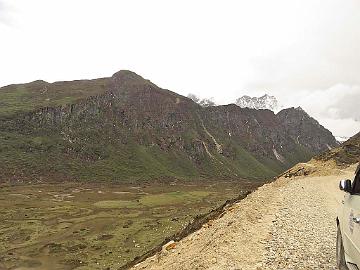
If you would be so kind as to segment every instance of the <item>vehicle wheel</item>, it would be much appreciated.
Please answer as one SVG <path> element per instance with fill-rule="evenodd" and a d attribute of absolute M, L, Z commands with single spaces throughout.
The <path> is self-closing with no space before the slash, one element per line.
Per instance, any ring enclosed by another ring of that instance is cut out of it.
<path fill-rule="evenodd" d="M 341 233 L 340 226 L 338 226 L 337 234 L 337 238 L 336 251 L 337 265 L 340 270 L 348 270 L 348 268 L 346 264 L 345 257 L 344 249 L 343 244 Z"/>

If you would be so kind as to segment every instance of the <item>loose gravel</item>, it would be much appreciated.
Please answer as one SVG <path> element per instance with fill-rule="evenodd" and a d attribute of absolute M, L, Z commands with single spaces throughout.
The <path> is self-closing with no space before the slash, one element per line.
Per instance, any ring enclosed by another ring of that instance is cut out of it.
<path fill-rule="evenodd" d="M 170 269 L 183 270 L 187 269 L 236 270 L 258 270 L 267 269 L 271 270 L 336 269 L 335 255 L 336 225 L 335 219 L 337 207 L 344 194 L 338 190 L 338 180 L 344 178 L 349 178 L 353 175 L 350 170 L 339 175 L 298 177 L 290 179 L 281 178 L 272 183 L 263 186 L 243 200 L 233 206 L 220 218 L 205 224 L 203 228 L 177 243 L 171 243 L 171 248 L 164 247 L 163 251 L 134 267 L 134 269 Z"/>
<path fill-rule="evenodd" d="M 282 206 L 276 214 L 270 231 L 271 239 L 266 245 L 266 250 L 264 268 L 277 270 L 286 269 L 336 269 L 335 251 L 336 252 L 335 244 L 337 227 L 336 226 L 334 209 L 337 207 L 334 197 L 330 197 L 331 192 L 325 192 L 334 188 L 331 178 L 321 178 L 303 179 L 289 183 L 282 191 L 285 194 L 289 194 L 289 196 L 284 196 Z M 338 192 L 334 190 L 334 194 L 338 194 Z"/>

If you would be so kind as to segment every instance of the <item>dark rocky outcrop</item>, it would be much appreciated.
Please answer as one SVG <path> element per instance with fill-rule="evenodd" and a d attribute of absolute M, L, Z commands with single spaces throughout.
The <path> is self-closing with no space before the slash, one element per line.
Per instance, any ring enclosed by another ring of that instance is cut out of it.
<path fill-rule="evenodd" d="M 337 164 L 337 165 L 344 166 L 350 165 L 355 163 L 360 162 L 360 133 L 358 133 L 347 141 L 342 144 L 338 147 L 330 150 L 315 157 L 316 160 L 328 161 L 329 160 L 335 160 Z"/>
<path fill-rule="evenodd" d="M 320 153 L 328 150 L 334 147 L 339 145 L 332 133 L 319 124 L 315 119 L 311 117 L 300 107 L 296 108 L 291 108 L 282 110 L 278 113 L 278 117 L 287 135 L 291 137 L 295 142 L 313 150 L 316 153 Z"/>

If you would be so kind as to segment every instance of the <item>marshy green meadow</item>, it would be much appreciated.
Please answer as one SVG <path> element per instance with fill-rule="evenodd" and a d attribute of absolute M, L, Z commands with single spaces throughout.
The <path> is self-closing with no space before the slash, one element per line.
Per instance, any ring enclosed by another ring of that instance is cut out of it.
<path fill-rule="evenodd" d="M 0 269 L 28 270 L 61 269 L 118 269 L 155 247 L 161 244 L 164 239 L 171 236 L 185 228 L 197 215 L 204 214 L 219 206 L 229 199 L 236 197 L 245 191 L 254 189 L 259 183 L 242 181 L 237 183 L 231 182 L 212 183 L 214 182 L 157 184 L 128 185 L 93 183 L 67 183 L 0 186 L 0 243 Z"/>

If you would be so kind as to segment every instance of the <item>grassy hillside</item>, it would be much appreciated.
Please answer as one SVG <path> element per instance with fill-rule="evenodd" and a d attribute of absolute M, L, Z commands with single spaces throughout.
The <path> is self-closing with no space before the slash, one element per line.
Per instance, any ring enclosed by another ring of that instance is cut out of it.
<path fill-rule="evenodd" d="M 64 105 L 77 102 L 77 100 L 86 98 L 95 95 L 104 93 L 108 89 L 109 79 L 104 77 L 103 79 L 89 80 L 83 80 L 63 82 L 48 83 L 40 80 L 25 84 L 15 84 L 0 88 L 0 118 L 13 116 L 19 113 L 29 112 L 42 107 L 50 107 Z"/>
<path fill-rule="evenodd" d="M 149 81 L 129 71 L 121 71 L 108 78 L 67 82 L 48 83 L 41 81 L 0 88 L 0 180 L 16 182 L 21 181 L 48 181 L 67 180 L 90 181 L 136 181 L 180 179 L 222 179 L 237 178 L 262 179 L 275 176 L 298 162 L 307 160 L 329 145 L 334 145 L 335 140 L 329 132 L 315 123 L 310 118 L 302 117 L 302 111 L 286 110 L 286 121 L 292 124 L 285 125 L 281 118 L 270 111 L 260 110 L 242 109 L 234 105 L 203 108 L 189 99 L 167 90 L 161 89 Z M 304 137 L 309 136 L 308 129 L 316 144 L 304 144 L 297 142 L 288 133 L 296 134 L 298 129 Z"/>
<path fill-rule="evenodd" d="M 71 143 L 57 134 L 24 134 L 4 132 L 0 132 L 0 167 L 4 178 L 15 180 L 24 178 L 34 181 L 41 181 L 49 179 L 56 180 L 99 180 L 126 181 L 139 180 L 179 178 L 186 179 L 197 178 L 265 178 L 275 176 L 281 168 L 270 169 L 273 164 L 265 165 L 239 145 L 236 146 L 236 154 L 242 158 L 233 160 L 213 152 L 213 159 L 203 153 L 198 156 L 199 161 L 195 162 L 189 158 L 189 153 L 177 150 L 164 151 L 157 145 L 140 145 L 130 139 L 124 145 L 115 141 L 110 142 L 102 139 L 107 135 L 99 131 L 92 131 L 91 137 L 89 130 L 83 135 L 78 135 L 85 140 Z"/>

